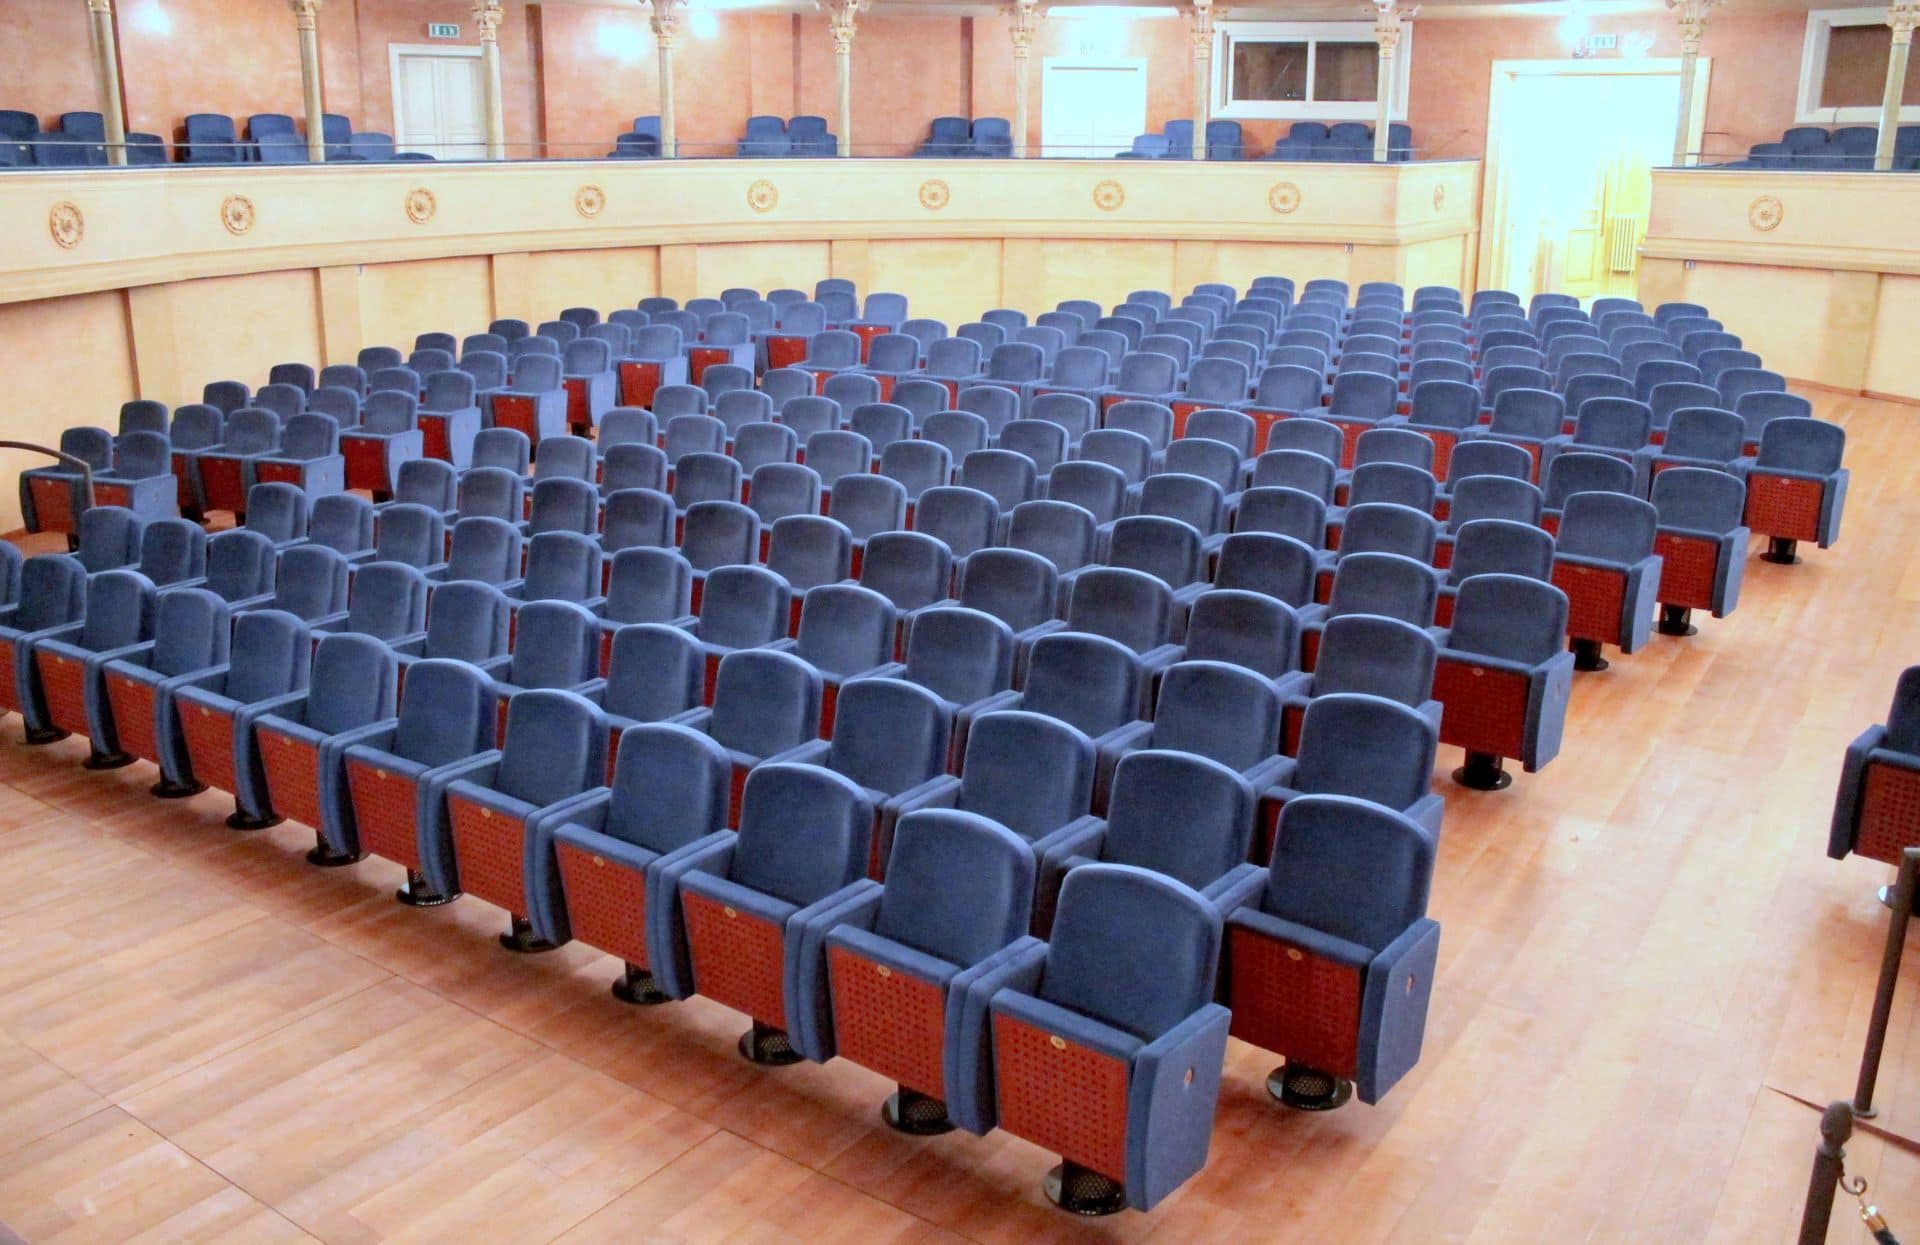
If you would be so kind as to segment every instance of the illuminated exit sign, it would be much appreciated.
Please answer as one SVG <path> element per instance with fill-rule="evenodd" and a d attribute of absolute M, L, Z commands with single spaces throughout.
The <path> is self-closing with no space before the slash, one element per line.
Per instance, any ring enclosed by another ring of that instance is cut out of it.
<path fill-rule="evenodd" d="M 427 29 L 428 37 L 438 39 L 458 39 L 461 33 L 460 28 L 457 24 L 447 23 L 430 23 Z"/>

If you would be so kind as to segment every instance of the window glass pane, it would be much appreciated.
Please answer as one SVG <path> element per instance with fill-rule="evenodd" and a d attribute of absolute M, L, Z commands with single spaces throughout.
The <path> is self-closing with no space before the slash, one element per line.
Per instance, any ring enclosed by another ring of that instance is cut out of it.
<path fill-rule="evenodd" d="M 1337 42 L 1321 41 L 1316 44 L 1315 67 L 1312 98 L 1317 101 L 1370 101 L 1375 99 L 1378 68 L 1378 48 L 1374 42 Z"/>
<path fill-rule="evenodd" d="M 1878 107 L 1882 102 L 1891 38 L 1891 29 L 1881 24 L 1831 27 L 1819 107 Z M 1920 57 L 1909 62 L 1903 93 L 1903 104 L 1920 104 Z"/>
<path fill-rule="evenodd" d="M 1251 42 L 1235 41 L 1233 45 L 1231 98 L 1235 101 L 1300 101 L 1306 98 L 1308 46 L 1305 42 Z"/>

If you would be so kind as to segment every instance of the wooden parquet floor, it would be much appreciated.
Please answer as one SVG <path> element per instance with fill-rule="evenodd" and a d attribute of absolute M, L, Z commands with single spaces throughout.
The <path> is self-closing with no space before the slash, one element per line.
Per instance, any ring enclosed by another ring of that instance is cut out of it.
<path fill-rule="evenodd" d="M 1038 1188 L 1052 1157 L 1007 1135 L 911 1140 L 881 1126 L 876 1109 L 889 1086 L 846 1062 L 761 1071 L 734 1055 L 741 1018 L 707 1001 L 641 1011 L 610 998 L 615 963 L 579 945 L 524 959 L 494 945 L 504 915 L 476 900 L 419 912 L 390 901 L 401 870 L 380 860 L 324 872 L 301 861 L 312 834 L 292 823 L 250 837 L 224 829 L 225 796 L 168 804 L 147 797 L 151 766 L 88 774 L 80 742 L 26 749 L 16 716 L 0 725 L 0 1223 L 28 1242 L 486 1242 L 957 1241 L 1566 1242 L 1767 1242 L 1791 1239 L 1817 1128 L 1811 1102 L 1848 1096 L 1870 1007 L 1886 916 L 1872 899 L 1885 867 L 1823 857 L 1833 785 L 1844 744 L 1884 713 L 1896 672 L 1920 655 L 1920 410 L 1818 394 L 1822 414 L 1848 425 L 1853 483 L 1843 541 L 1789 569 L 1752 561 L 1738 612 L 1578 680 L 1565 750 L 1551 767 L 1491 796 L 1452 788 L 1432 910 L 1445 929 L 1424 1062 L 1383 1104 L 1316 1116 L 1284 1113 L 1264 1093 L 1268 1054 L 1234 1044 L 1207 1170 L 1155 1212 L 1081 1223 L 1048 1207 Z M 1897 1003 L 1880 1090 L 1885 1128 L 1920 1137 L 1919 962 L 1910 962 Z M 1920 1160 L 1902 1148 L 1861 1136 L 1849 1155 L 1900 1232 L 1920 1239 Z M 1831 1240 L 1866 1239 L 1843 1214 Z"/>

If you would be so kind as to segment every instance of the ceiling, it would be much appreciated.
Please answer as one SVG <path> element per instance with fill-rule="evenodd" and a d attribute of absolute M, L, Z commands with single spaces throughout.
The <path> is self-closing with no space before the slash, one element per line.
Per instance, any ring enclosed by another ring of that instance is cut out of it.
<path fill-rule="evenodd" d="M 1505 17 L 1560 18 L 1577 11 L 1589 17 L 1664 12 L 1666 0 L 1418 0 L 1421 19 Z M 1214 0 L 1216 17 L 1246 20 L 1363 20 L 1373 7 L 1367 0 L 1286 0 L 1237 4 Z M 869 0 L 868 13 L 948 13 L 982 15 L 1004 11 L 1006 3 L 971 3 L 966 0 Z M 1042 11 L 1055 16 L 1070 16 L 1073 9 L 1093 8 L 1110 12 L 1120 9 L 1152 10 L 1151 17 L 1171 17 L 1186 6 L 1179 0 L 1043 0 Z M 1832 4 L 1832 0 L 1732 0 L 1714 9 L 1714 14 L 1803 11 Z M 813 12 L 817 6 L 809 0 L 688 0 L 695 7 L 797 12 Z M 644 0 L 530 0 L 535 3 L 578 5 L 632 10 L 645 7 Z"/>

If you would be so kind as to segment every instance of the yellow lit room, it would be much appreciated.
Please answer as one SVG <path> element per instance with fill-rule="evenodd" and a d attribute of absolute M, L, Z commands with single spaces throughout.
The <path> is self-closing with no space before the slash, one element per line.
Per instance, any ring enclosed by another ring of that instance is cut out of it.
<path fill-rule="evenodd" d="M 1920 956 L 1908 958 L 1920 867 L 1920 97 L 1915 0 L 1844 9 L 1772 0 L 305 0 L 0 0 L 0 1244 L 777 1242 L 1017 1245 L 1038 1241 L 1895 1245 L 1920 1239 Z"/>

